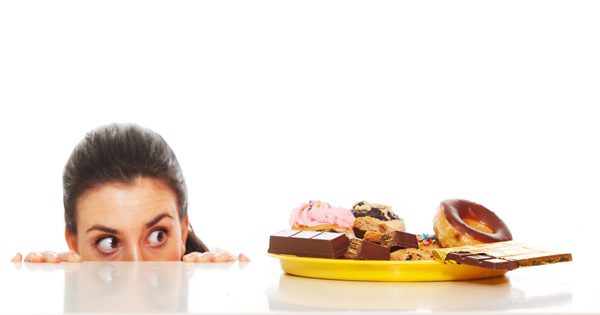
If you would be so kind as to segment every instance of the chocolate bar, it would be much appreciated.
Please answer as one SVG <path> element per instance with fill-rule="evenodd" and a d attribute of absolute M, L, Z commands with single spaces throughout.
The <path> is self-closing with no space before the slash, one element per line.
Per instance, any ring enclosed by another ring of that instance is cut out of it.
<path fill-rule="evenodd" d="M 344 258 L 348 259 L 361 260 L 390 260 L 390 248 L 382 246 L 375 243 L 355 238 L 351 240 Z"/>
<path fill-rule="evenodd" d="M 307 257 L 330 258 L 339 258 L 344 255 L 348 247 L 349 241 L 347 236 L 342 233 L 320 232 L 310 231 L 284 230 L 273 234 L 270 237 L 269 253 L 280 254 L 288 254 Z"/>
<path fill-rule="evenodd" d="M 471 256 L 474 254 L 484 254 L 495 259 L 513 260 L 517 262 L 519 267 L 526 267 L 563 262 L 572 261 L 572 257 L 571 253 L 567 253 L 535 246 L 528 245 L 513 241 L 507 241 L 503 242 L 488 243 L 450 248 L 433 249 L 433 253 L 435 260 L 445 263 L 454 263 L 459 262 L 468 264 L 469 259 L 462 261 L 463 257 Z"/>
<path fill-rule="evenodd" d="M 517 268 L 520 266 L 516 260 L 508 258 L 504 259 L 502 258 L 498 258 L 483 254 L 475 254 L 468 252 L 449 252 L 445 259 L 448 260 L 452 260 L 460 264 L 464 264 L 468 265 L 481 267 L 486 269 L 497 270 L 512 270 Z"/>
<path fill-rule="evenodd" d="M 395 251 L 399 249 L 410 248 L 419 248 L 419 243 L 416 235 L 410 233 L 399 231 L 394 231 L 386 233 L 381 236 L 381 245 L 390 248 L 391 252 Z"/>

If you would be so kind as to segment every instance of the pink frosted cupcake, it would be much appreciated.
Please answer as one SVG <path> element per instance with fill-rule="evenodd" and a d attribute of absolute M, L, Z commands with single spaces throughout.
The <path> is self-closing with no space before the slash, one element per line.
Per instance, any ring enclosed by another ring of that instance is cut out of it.
<path fill-rule="evenodd" d="M 304 203 L 292 210 L 289 222 L 293 229 L 296 230 L 327 231 L 334 230 L 341 233 L 344 233 L 350 237 L 354 237 L 353 228 L 355 217 L 350 211 L 351 210 L 341 207 L 333 207 L 327 203 L 319 201 L 309 201 L 309 203 Z"/>

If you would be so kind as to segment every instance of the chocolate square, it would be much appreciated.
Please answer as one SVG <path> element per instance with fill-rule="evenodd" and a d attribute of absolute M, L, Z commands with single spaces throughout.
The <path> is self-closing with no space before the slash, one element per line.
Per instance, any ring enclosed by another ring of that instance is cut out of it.
<path fill-rule="evenodd" d="M 268 252 L 276 254 L 291 254 L 290 245 L 290 236 L 300 233 L 302 231 L 294 230 L 283 230 L 278 232 L 271 235 L 270 240 Z"/>
<path fill-rule="evenodd" d="M 401 231 L 393 231 L 383 234 L 381 237 L 381 245 L 390 248 L 391 252 L 395 251 L 399 249 L 408 248 L 419 248 L 419 243 L 416 235 L 409 233 Z"/>

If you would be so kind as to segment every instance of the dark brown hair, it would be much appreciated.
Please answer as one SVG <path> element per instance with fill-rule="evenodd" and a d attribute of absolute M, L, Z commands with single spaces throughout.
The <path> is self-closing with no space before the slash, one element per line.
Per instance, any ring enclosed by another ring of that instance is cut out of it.
<path fill-rule="evenodd" d="M 63 197 L 66 228 L 69 234 L 76 235 L 77 231 L 76 221 L 77 211 L 76 207 L 78 198 L 86 191 L 106 183 L 119 182 L 130 184 L 139 177 L 148 177 L 160 180 L 173 190 L 177 198 L 180 219 L 185 220 L 188 205 L 186 184 L 179 164 L 173 151 L 162 137 L 152 130 L 133 124 L 110 124 L 90 131 L 85 137 L 75 148 L 65 166 L 63 174 Z M 209 251 L 203 243 L 195 234 L 190 224 L 186 245 L 185 253 Z"/>

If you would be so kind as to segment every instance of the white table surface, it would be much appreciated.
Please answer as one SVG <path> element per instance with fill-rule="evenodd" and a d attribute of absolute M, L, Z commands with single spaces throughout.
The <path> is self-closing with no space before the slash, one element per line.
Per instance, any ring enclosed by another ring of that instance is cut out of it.
<path fill-rule="evenodd" d="M 457 282 L 361 282 L 328 280 L 305 278 L 284 274 L 277 259 L 265 256 L 255 258 L 249 263 L 200 264 L 177 262 L 96 262 L 48 264 L 0 262 L 0 274 L 2 293 L 0 313 L 26 313 L 101 312 L 219 313 L 341 312 L 388 311 L 427 312 L 431 311 L 454 312 L 472 311 L 484 313 L 508 312 L 515 313 L 600 313 L 599 295 L 596 283 L 598 274 L 590 273 L 592 264 L 584 259 L 566 263 L 513 270 L 501 277 L 484 280 Z"/>

